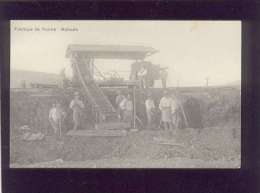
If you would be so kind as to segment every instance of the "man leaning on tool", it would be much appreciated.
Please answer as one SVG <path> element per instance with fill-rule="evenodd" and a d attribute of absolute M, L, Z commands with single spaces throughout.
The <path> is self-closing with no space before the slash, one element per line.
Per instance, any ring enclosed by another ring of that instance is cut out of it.
<path fill-rule="evenodd" d="M 62 133 L 62 124 L 66 115 L 66 113 L 62 110 L 61 105 L 60 103 L 56 101 L 53 105 L 49 112 L 49 121 L 54 131 L 54 135 L 57 137 L 58 134 L 58 137 L 61 137 Z"/>

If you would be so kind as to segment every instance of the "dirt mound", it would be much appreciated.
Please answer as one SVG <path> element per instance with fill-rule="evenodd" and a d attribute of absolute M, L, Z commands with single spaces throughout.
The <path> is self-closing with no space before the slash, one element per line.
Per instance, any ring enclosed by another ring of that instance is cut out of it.
<path fill-rule="evenodd" d="M 240 91 L 236 89 L 212 88 L 213 89 L 199 90 L 194 89 L 190 90 L 180 90 L 178 94 L 181 102 L 188 117 L 193 117 L 196 119 L 190 119 L 190 127 L 206 127 L 221 126 L 229 124 L 239 126 L 241 118 L 241 100 Z M 42 132 L 49 132 L 49 128 L 48 113 L 54 101 L 59 100 L 62 104 L 62 106 L 67 114 L 67 118 L 65 120 L 66 129 L 70 129 L 72 126 L 72 113 L 68 107 L 69 103 L 72 98 L 73 91 L 67 91 L 60 89 L 54 90 L 31 90 L 29 91 L 18 92 L 11 91 L 10 109 L 11 113 L 11 128 L 15 128 L 24 125 L 28 125 L 33 128 Z M 150 89 L 147 91 L 137 91 L 136 102 L 137 114 L 141 119 L 144 124 L 146 121 L 146 116 L 144 103 L 147 92 L 152 93 L 156 106 L 158 106 L 162 94 L 161 89 Z M 94 116 L 91 112 L 91 106 L 85 98 L 84 102 L 86 105 L 86 109 L 84 113 L 84 125 L 93 125 Z M 113 105 L 116 93 L 114 90 L 108 90 L 104 89 L 105 93 Z M 196 108 L 193 111 L 190 106 L 190 101 L 196 104 Z M 159 123 L 160 117 L 159 109 L 155 118 Z M 198 123 L 202 126 L 197 126 L 197 124 L 192 124 L 192 122 Z M 126 89 L 124 93 L 131 91 Z M 199 116 L 194 117 L 194 114 Z"/>

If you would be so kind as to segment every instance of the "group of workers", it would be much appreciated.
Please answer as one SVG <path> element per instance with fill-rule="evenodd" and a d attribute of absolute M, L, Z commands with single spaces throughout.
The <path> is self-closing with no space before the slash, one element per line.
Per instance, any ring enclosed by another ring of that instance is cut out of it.
<path fill-rule="evenodd" d="M 182 120 L 183 114 L 182 107 L 176 95 L 176 93 L 171 94 L 167 91 L 164 91 L 164 95 L 161 99 L 159 104 L 159 108 L 161 112 L 161 122 L 163 123 L 165 131 L 166 130 L 170 130 L 175 128 L 179 128 L 179 125 Z"/>
<path fill-rule="evenodd" d="M 171 130 L 178 127 L 181 115 L 180 114 L 180 105 L 175 94 L 171 94 L 165 89 L 163 96 L 160 100 L 158 107 L 156 107 L 155 103 L 152 97 L 151 93 L 148 94 L 146 100 L 144 101 L 147 121 L 147 128 L 152 128 L 155 122 L 157 114 L 157 109 L 159 109 L 161 116 L 160 120 L 159 127 L 163 127 L 166 130 Z M 130 94 L 125 95 L 119 90 L 115 99 L 115 104 L 117 112 L 118 119 L 123 122 L 127 122 L 131 123 L 133 119 L 133 109 L 134 105 Z M 56 102 L 52 107 L 49 112 L 49 120 L 52 127 L 54 131 L 55 135 L 61 135 L 61 131 L 62 123 L 67 115 L 61 106 L 60 102 Z M 73 130 L 77 130 L 81 124 L 82 112 L 85 107 L 84 103 L 80 98 L 79 92 L 74 93 L 74 97 L 70 103 L 69 107 L 72 111 L 72 118 L 74 123 Z"/>
<path fill-rule="evenodd" d="M 49 121 L 53 130 L 55 135 L 57 135 L 61 136 L 62 124 L 67 115 L 63 108 L 61 107 L 61 103 L 57 101 L 53 104 L 53 105 L 49 112 Z M 80 100 L 79 94 L 80 93 L 76 92 L 74 93 L 74 97 L 70 103 L 69 107 L 72 111 L 72 115 L 74 126 L 73 125 L 73 130 L 76 130 L 80 125 L 81 121 L 82 111 L 85 107 L 85 106 L 82 100 Z"/>
<path fill-rule="evenodd" d="M 160 100 L 158 108 L 156 106 L 152 96 L 149 92 L 145 101 L 145 107 L 147 123 L 147 128 L 152 128 L 154 125 L 156 119 L 157 113 L 157 109 L 161 110 L 160 111 L 161 116 L 159 126 L 160 128 L 161 126 L 166 130 L 171 130 L 179 127 L 180 121 L 182 121 L 183 113 L 181 109 L 181 105 L 178 101 L 176 94 L 170 94 L 166 89 L 163 94 L 163 96 Z M 116 104 L 118 115 L 120 120 L 130 121 L 132 120 L 133 112 L 132 113 L 133 107 L 133 103 L 129 94 L 128 94 L 126 98 L 119 90 L 116 97 Z"/>
<path fill-rule="evenodd" d="M 179 127 L 180 121 L 182 121 L 182 116 L 181 106 L 177 99 L 176 94 L 170 94 L 166 89 L 163 94 L 163 96 L 160 100 L 158 108 L 156 108 L 156 106 L 151 94 L 151 93 L 148 94 L 146 100 L 144 101 L 145 105 L 146 116 L 147 122 L 147 128 L 152 128 L 156 118 L 157 114 L 157 109 L 158 109 L 160 110 L 161 116 L 159 127 L 164 126 L 162 127 L 166 130 L 171 130 Z M 131 100 L 130 95 L 126 98 L 119 90 L 116 100 L 117 111 L 120 119 L 123 120 L 131 120 L 133 119 L 128 117 L 134 116 L 133 115 L 132 111 L 133 109 L 133 103 Z M 123 104 L 128 104 L 126 105 Z"/>

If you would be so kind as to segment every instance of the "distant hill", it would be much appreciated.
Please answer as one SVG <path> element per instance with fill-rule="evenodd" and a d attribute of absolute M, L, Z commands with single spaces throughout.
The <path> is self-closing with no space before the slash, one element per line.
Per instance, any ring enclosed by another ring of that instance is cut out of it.
<path fill-rule="evenodd" d="M 60 80 L 59 74 L 40 72 L 33 71 L 15 70 L 11 70 L 10 79 L 10 87 L 13 88 L 20 88 L 21 86 L 22 81 L 25 80 L 27 86 L 30 86 L 30 83 L 34 83 L 51 84 L 59 84 Z M 240 87 L 241 85 L 241 81 L 239 80 L 238 80 L 223 84 L 218 86 L 223 86 Z"/>
<path fill-rule="evenodd" d="M 225 84 L 224 86 L 236 86 L 234 87 L 238 86 L 241 86 L 241 80 L 235 80 L 237 81 L 233 81 Z"/>
<path fill-rule="evenodd" d="M 40 72 L 31 71 L 17 70 L 11 70 L 10 79 L 10 87 L 13 88 L 20 88 L 21 86 L 22 81 L 26 81 L 26 85 L 29 87 L 31 83 L 35 83 L 50 84 L 59 84 L 60 80 L 59 74 Z"/>

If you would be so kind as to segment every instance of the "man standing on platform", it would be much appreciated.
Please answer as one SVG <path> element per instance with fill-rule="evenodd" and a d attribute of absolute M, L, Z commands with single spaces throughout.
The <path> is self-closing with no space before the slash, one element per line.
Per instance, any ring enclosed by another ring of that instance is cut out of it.
<path fill-rule="evenodd" d="M 140 80 L 141 88 L 146 88 L 147 86 L 146 82 L 147 70 L 143 64 L 141 68 L 138 72 L 138 79 Z"/>
<path fill-rule="evenodd" d="M 71 102 L 69 107 L 72 109 L 73 113 L 73 119 L 74 125 L 73 130 L 75 130 L 79 127 L 80 123 L 81 116 L 82 112 L 83 107 L 84 109 L 84 104 L 79 98 L 79 94 L 80 93 L 76 92 L 75 91 L 74 98 Z"/>
<path fill-rule="evenodd" d="M 138 79 L 137 75 L 138 77 L 138 72 L 141 66 L 141 63 L 139 61 L 135 61 L 135 62 L 131 64 L 131 71 L 129 79 L 133 81 L 136 81 Z"/>

